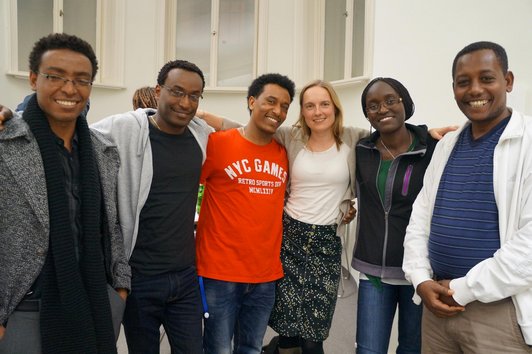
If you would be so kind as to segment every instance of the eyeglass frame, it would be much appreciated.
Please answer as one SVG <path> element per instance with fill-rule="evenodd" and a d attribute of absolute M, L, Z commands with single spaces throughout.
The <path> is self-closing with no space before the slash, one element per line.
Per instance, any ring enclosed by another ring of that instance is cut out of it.
<path fill-rule="evenodd" d="M 202 94 L 199 95 L 186 93 L 186 92 L 180 89 L 176 88 L 172 88 L 163 84 L 158 85 L 166 89 L 172 96 L 177 98 L 181 100 L 185 97 L 188 97 L 191 102 L 197 103 L 203 98 Z"/>
<path fill-rule="evenodd" d="M 68 79 L 62 76 L 56 74 L 52 74 L 44 73 L 38 71 L 35 73 L 42 76 L 52 84 L 60 84 L 62 80 L 62 82 L 61 87 L 65 85 L 69 82 L 71 82 L 72 83 L 74 87 L 78 88 L 82 87 L 83 88 L 88 88 L 92 86 L 94 81 L 82 79 Z M 58 81 L 53 81 L 55 80 L 60 80 Z"/>
<path fill-rule="evenodd" d="M 400 97 L 393 96 L 391 97 L 385 98 L 385 99 L 377 104 L 378 103 L 370 103 L 372 104 L 366 106 L 366 109 L 368 113 L 370 113 L 374 114 L 379 112 L 383 106 L 387 108 L 390 108 L 402 102 L 404 100 Z M 389 103 L 390 100 L 393 100 L 393 102 Z M 372 107 L 370 107 L 374 105 L 376 106 Z"/>

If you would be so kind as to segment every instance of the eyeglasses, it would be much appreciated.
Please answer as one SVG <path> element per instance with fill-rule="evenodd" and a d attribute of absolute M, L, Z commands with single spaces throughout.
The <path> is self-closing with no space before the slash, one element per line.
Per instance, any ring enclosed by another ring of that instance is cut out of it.
<path fill-rule="evenodd" d="M 383 101 L 379 103 L 370 103 L 367 107 L 367 112 L 371 113 L 375 113 L 379 112 L 382 106 L 387 107 L 385 108 L 390 108 L 395 105 L 401 102 L 402 102 L 402 98 L 398 97 L 388 97 Z"/>
<path fill-rule="evenodd" d="M 92 81 L 83 79 L 68 79 L 58 75 L 42 73 L 41 72 L 37 72 L 37 73 L 45 78 L 52 84 L 56 86 L 61 86 L 65 85 L 69 82 L 73 82 L 71 83 L 76 87 L 88 87 L 92 85 L 93 83 Z"/>
<path fill-rule="evenodd" d="M 165 85 L 159 85 L 162 87 L 166 89 L 173 96 L 179 99 L 183 99 L 186 95 L 191 101 L 195 103 L 199 102 L 199 100 L 203 98 L 202 95 L 190 94 L 187 93 L 181 90 L 176 88 L 172 88 Z"/>

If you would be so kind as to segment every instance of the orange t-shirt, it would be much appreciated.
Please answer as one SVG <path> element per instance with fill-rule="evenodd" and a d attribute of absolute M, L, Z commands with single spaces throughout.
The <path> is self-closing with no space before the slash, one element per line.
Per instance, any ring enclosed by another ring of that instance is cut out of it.
<path fill-rule="evenodd" d="M 205 188 L 196 235 L 197 271 L 200 276 L 225 281 L 249 283 L 258 283 L 276 280 L 283 276 L 280 254 L 282 235 L 282 218 L 285 190 L 288 177 L 288 162 L 285 149 L 275 141 L 265 146 L 256 145 L 242 137 L 236 129 L 210 134 L 207 148 L 207 157 L 202 169 L 201 180 Z"/>

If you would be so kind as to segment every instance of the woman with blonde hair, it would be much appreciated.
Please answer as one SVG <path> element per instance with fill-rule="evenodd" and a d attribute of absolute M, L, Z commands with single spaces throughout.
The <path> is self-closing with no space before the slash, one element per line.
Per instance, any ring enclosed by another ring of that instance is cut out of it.
<path fill-rule="evenodd" d="M 354 146 L 362 138 L 369 134 L 368 130 L 343 126 L 343 110 L 338 96 L 330 83 L 316 79 L 302 89 L 299 97 L 300 107 L 299 119 L 294 127 L 281 127 L 276 135 L 286 148 L 290 165 L 290 175 L 289 194 L 285 205 L 283 241 L 281 255 L 285 276 L 277 284 L 276 301 L 270 319 L 270 325 L 279 335 L 279 353 L 294 353 L 301 349 L 304 354 L 323 353 L 323 342 L 328 336 L 336 303 L 338 286 L 340 281 L 342 244 L 339 236 L 345 232 L 345 224 L 351 221 L 354 214 L 349 212 L 354 195 L 355 165 Z"/>

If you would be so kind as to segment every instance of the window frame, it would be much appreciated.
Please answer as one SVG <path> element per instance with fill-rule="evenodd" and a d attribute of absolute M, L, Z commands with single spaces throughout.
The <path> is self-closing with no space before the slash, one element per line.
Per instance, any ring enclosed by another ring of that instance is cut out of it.
<path fill-rule="evenodd" d="M 334 87 L 350 86 L 354 84 L 362 83 L 366 83 L 370 78 L 372 70 L 374 27 L 374 18 L 375 8 L 374 0 L 365 0 L 364 17 L 364 34 L 363 73 L 359 76 L 351 76 L 352 64 L 352 56 L 353 48 L 352 43 L 353 37 L 354 15 L 354 0 L 346 0 L 346 18 L 344 48 L 344 74 L 342 79 L 330 81 Z M 318 76 L 324 78 L 325 54 L 325 0 L 319 0 L 316 4 L 317 8 L 316 12 L 320 15 L 317 21 L 317 26 L 319 29 L 317 33 L 316 44 L 318 58 L 317 62 L 318 70 Z"/>
<path fill-rule="evenodd" d="M 93 48 L 98 59 L 99 67 L 98 73 L 96 74 L 93 86 L 120 89 L 124 88 L 125 33 L 125 11 L 126 0 L 95 0 L 97 9 L 96 26 L 96 48 Z M 8 25 L 6 25 L 8 45 L 11 50 L 7 60 L 8 75 L 18 78 L 28 79 L 29 69 L 25 70 L 21 70 L 18 66 L 18 23 L 17 0 L 7 0 Z M 63 8 L 63 0 L 53 0 L 53 16 L 52 25 L 54 34 L 62 32 L 63 22 L 59 13 Z M 45 32 L 42 36 L 48 35 Z"/>
<path fill-rule="evenodd" d="M 241 86 L 218 86 L 218 64 L 217 66 L 218 50 L 219 8 L 220 0 L 211 0 L 211 34 L 209 66 L 209 78 L 205 85 L 205 91 L 216 92 L 216 91 L 229 92 L 242 92 L 247 90 L 247 87 Z M 175 16 L 177 9 L 177 0 L 166 0 L 165 7 L 165 25 L 164 31 L 165 35 L 164 48 L 164 61 L 166 62 L 175 59 L 176 55 L 176 21 Z M 267 8 L 267 1 L 253 0 L 255 4 L 254 22 L 255 24 L 254 32 L 253 55 L 253 68 L 251 74 L 254 79 L 256 77 L 262 61 L 260 55 L 265 51 L 260 49 L 264 47 L 261 43 L 261 31 L 264 31 L 264 21 L 259 21 L 259 14 L 264 13 Z"/>

